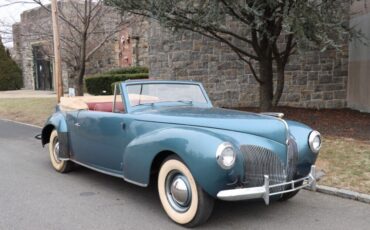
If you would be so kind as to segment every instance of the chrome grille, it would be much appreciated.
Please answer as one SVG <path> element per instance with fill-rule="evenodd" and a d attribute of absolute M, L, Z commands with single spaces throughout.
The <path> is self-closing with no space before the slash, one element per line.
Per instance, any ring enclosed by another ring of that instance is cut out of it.
<path fill-rule="evenodd" d="M 286 167 L 287 175 L 287 180 L 290 180 L 288 181 L 295 179 L 294 176 L 296 172 L 296 167 L 298 160 L 298 149 L 297 145 L 295 141 L 291 136 L 288 140 L 287 151 L 287 169 Z"/>
<path fill-rule="evenodd" d="M 244 155 L 245 175 L 245 183 L 247 187 L 251 187 L 262 186 L 264 183 L 264 175 L 269 175 L 270 185 L 282 183 L 287 181 L 287 174 L 283 163 L 277 155 L 277 154 L 268 149 L 262 147 L 251 145 L 241 145 L 241 151 Z M 282 186 L 271 189 L 271 192 L 276 192 L 284 190 Z"/>
<path fill-rule="evenodd" d="M 295 179 L 294 177 L 296 173 L 296 167 L 298 160 L 298 149 L 296 141 L 290 136 L 287 143 L 287 150 L 286 167 L 284 164 L 277 155 L 277 154 L 268 149 L 259 146 L 251 145 L 241 145 L 241 151 L 244 155 L 245 177 L 245 185 L 248 187 L 262 186 L 264 182 L 264 175 L 269 175 L 270 185 L 278 184 Z M 281 191 L 285 189 L 290 189 L 289 187 L 279 186 L 280 187 L 275 187 L 269 192 L 277 192 Z"/>

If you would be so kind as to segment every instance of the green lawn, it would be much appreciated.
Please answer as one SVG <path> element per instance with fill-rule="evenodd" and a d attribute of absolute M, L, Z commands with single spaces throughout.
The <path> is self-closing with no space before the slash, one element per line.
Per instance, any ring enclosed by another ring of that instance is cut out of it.
<path fill-rule="evenodd" d="M 0 117 L 12 120 L 28 123 L 41 126 L 45 123 L 46 119 L 53 113 L 56 103 L 56 98 L 22 98 L 6 99 L 0 98 Z"/>
<path fill-rule="evenodd" d="M 364 193 L 370 194 L 370 141 L 362 141 L 346 138 L 327 137 L 324 140 L 322 149 L 317 162 L 317 167 L 323 170 L 326 174 L 318 184 L 322 184 L 334 187 L 348 189 Z"/>
<path fill-rule="evenodd" d="M 318 168 L 324 171 L 326 174 L 319 183 L 325 185 L 341 188 L 349 189 L 360 192 L 370 194 L 370 141 L 360 141 L 352 139 L 340 137 L 326 137 L 324 133 L 324 140 L 323 147 L 320 153 L 317 163 Z M 56 102 L 56 98 L 21 98 L 19 99 L 0 99 L 0 117 L 12 120 L 24 122 L 36 125 L 42 126 L 46 120 L 53 112 Z"/>

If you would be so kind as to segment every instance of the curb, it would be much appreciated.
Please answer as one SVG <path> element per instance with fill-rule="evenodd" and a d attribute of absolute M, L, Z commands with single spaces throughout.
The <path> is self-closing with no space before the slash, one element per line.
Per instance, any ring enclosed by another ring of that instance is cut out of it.
<path fill-rule="evenodd" d="M 370 195 L 352 191 L 350 190 L 336 188 L 322 185 L 317 185 L 316 188 L 316 192 L 323 193 L 323 194 L 332 195 L 343 198 L 348 199 L 359 201 L 365 203 L 370 204 Z M 312 191 L 314 190 L 308 189 L 306 189 Z"/>

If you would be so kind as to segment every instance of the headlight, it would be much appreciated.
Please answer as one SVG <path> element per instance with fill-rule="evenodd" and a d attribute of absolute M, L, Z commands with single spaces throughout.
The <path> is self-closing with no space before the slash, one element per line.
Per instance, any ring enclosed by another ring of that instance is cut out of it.
<path fill-rule="evenodd" d="M 219 165 L 224 169 L 229 169 L 234 166 L 236 156 L 235 152 L 231 144 L 227 142 L 223 142 L 225 143 L 220 144 L 216 152 L 216 158 Z"/>
<path fill-rule="evenodd" d="M 312 131 L 309 136 L 308 141 L 309 145 L 311 149 L 314 153 L 318 153 L 321 147 L 321 134 L 317 131 Z"/>

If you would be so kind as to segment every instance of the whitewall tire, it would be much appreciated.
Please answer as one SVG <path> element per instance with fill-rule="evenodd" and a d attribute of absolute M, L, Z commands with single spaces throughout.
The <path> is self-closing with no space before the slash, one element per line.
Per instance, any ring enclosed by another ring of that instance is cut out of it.
<path fill-rule="evenodd" d="M 56 130 L 53 130 L 50 136 L 49 143 L 49 154 L 51 162 L 52 165 L 55 170 L 59 172 L 64 173 L 71 171 L 71 170 L 73 166 L 73 162 L 62 160 L 61 161 L 58 157 L 59 145 L 58 134 Z"/>
<path fill-rule="evenodd" d="M 207 221 L 212 212 L 214 202 L 213 198 L 203 191 L 201 187 L 196 182 L 187 166 L 178 158 L 174 156 L 170 156 L 165 160 L 160 169 L 158 177 L 158 192 L 163 207 L 168 216 L 176 223 L 190 227 L 194 227 Z"/>

